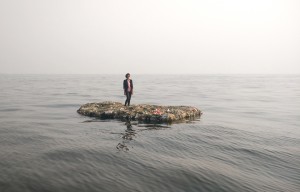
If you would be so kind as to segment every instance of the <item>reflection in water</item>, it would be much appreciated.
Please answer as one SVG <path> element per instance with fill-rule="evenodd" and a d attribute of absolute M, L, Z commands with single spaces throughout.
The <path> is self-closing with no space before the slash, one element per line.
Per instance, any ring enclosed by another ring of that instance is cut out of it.
<path fill-rule="evenodd" d="M 171 128 L 168 126 L 157 124 L 139 124 L 137 123 L 133 125 L 136 125 L 138 127 L 143 127 L 146 129 L 140 129 L 136 130 L 132 129 L 133 123 L 132 125 L 131 118 L 127 116 L 126 119 L 125 125 L 126 127 L 125 133 L 120 133 L 124 136 L 122 136 L 123 141 L 120 143 L 118 143 L 116 147 L 118 150 L 129 151 L 129 149 L 127 145 L 125 144 L 127 144 L 136 136 L 137 132 L 137 131 L 154 130 L 158 130 L 164 128 Z"/>
<path fill-rule="evenodd" d="M 120 151 L 129 151 L 129 149 L 128 144 L 136 137 L 137 133 L 137 132 L 149 130 L 158 130 L 168 128 L 170 128 L 170 126 L 166 124 L 148 124 L 136 122 L 137 121 L 132 122 L 131 119 L 132 121 L 131 117 L 127 116 L 125 120 L 126 120 L 124 125 L 126 126 L 126 129 L 124 133 L 115 133 L 111 132 L 111 134 L 121 134 L 122 136 L 123 141 L 117 144 L 116 148 Z M 83 121 L 82 123 L 101 122 L 105 122 L 114 121 L 112 120 L 107 120 L 96 118 L 97 119 L 87 120 Z M 187 121 L 184 123 L 192 123 L 193 121 L 189 120 L 191 121 Z M 133 129 L 133 126 L 137 126 L 135 127 L 139 129 Z"/>
<path fill-rule="evenodd" d="M 127 128 L 125 131 L 125 132 L 122 137 L 123 139 L 128 140 L 132 140 L 136 133 L 136 131 L 132 129 L 132 125 L 130 120 L 127 120 L 125 124 Z"/>
<path fill-rule="evenodd" d="M 170 126 L 159 124 L 141 124 L 137 126 L 139 127 L 143 127 L 147 128 L 142 130 L 159 130 L 165 128 L 170 128 Z"/>
<path fill-rule="evenodd" d="M 115 147 L 119 150 L 123 150 L 128 151 L 129 150 L 127 146 L 126 146 L 124 142 L 120 143 L 117 143 L 119 144 Z"/>
<path fill-rule="evenodd" d="M 124 139 L 124 141 L 121 142 L 123 143 L 118 143 L 116 147 L 119 150 L 127 151 L 129 150 L 126 144 L 125 145 L 125 140 L 130 141 L 131 140 L 133 140 L 133 138 L 136 134 L 136 131 L 132 129 L 131 118 L 127 116 L 125 124 L 127 129 L 126 128 L 125 133 L 122 133 L 122 139 Z"/>

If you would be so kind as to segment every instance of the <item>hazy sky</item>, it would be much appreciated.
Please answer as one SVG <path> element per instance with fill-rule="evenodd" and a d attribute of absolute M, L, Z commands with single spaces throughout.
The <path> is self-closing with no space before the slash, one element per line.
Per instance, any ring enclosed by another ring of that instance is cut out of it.
<path fill-rule="evenodd" d="M 0 73 L 51 73 L 76 74 L 91 73 L 95 74 L 127 73 L 189 73 L 300 73 L 300 0 L 294 0 L 146 0 L 0 0 Z"/>

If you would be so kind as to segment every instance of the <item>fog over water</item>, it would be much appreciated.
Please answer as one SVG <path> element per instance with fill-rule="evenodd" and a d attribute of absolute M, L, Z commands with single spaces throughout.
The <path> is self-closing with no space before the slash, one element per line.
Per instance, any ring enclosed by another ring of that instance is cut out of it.
<path fill-rule="evenodd" d="M 0 0 L 0 59 L 1 73 L 27 73 L 91 74 L 120 74 L 131 72 L 136 74 L 179 73 L 211 73 L 215 74 L 226 73 L 258 73 L 262 74 L 271 73 L 300 73 L 300 2 L 296 0 L 254 0 L 250 1 L 230 0 L 212 0 L 208 1 L 190 0 L 183 1 L 175 0 L 154 0 L 150 1 L 130 0 L 101 0 L 91 0 L 87 1 L 79 0 Z"/>

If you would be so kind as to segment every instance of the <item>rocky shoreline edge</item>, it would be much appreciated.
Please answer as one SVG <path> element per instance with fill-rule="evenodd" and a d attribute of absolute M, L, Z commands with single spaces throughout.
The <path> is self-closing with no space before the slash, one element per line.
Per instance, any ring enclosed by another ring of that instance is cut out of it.
<path fill-rule="evenodd" d="M 119 102 L 106 101 L 104 102 L 92 103 L 88 103 L 81 106 L 77 111 L 81 115 L 92 117 L 97 117 L 103 119 L 111 119 L 126 120 L 130 119 L 130 120 L 142 122 L 147 123 L 170 123 L 191 120 L 199 119 L 203 113 L 198 109 L 191 106 L 164 106 L 156 105 L 142 104 L 126 106 Z"/>

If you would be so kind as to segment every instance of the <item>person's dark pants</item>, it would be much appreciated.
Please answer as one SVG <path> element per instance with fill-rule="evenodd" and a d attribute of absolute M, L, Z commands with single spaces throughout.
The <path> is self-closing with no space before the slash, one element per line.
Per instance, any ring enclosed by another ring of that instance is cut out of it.
<path fill-rule="evenodd" d="M 130 103 L 131 97 L 131 92 L 126 91 L 126 96 L 125 107 L 127 103 L 129 107 Z"/>

